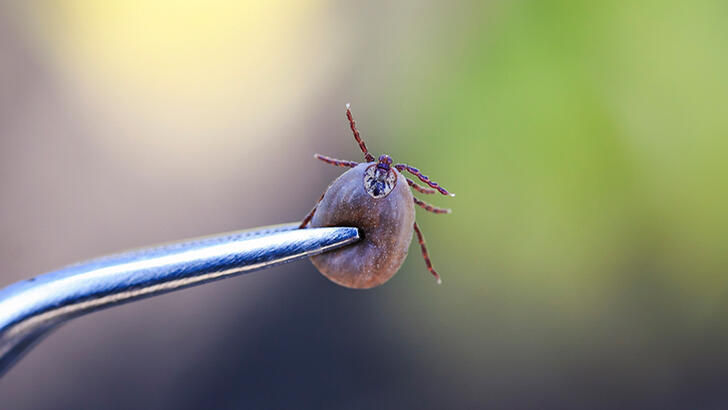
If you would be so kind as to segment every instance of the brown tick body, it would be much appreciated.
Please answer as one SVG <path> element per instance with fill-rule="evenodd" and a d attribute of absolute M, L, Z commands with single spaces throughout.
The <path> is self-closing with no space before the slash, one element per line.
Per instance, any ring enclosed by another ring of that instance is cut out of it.
<path fill-rule="evenodd" d="M 455 196 L 421 173 L 418 169 L 405 164 L 392 164 L 392 158 L 384 153 L 376 160 L 368 151 L 356 128 L 348 103 L 346 114 L 355 139 L 363 153 L 366 163 L 340 160 L 317 154 L 315 158 L 332 165 L 352 168 L 334 181 L 301 223 L 300 228 L 305 228 L 309 223 L 314 227 L 337 226 L 356 226 L 362 233 L 362 240 L 357 244 L 311 257 L 312 262 L 322 274 L 337 284 L 352 288 L 363 289 L 381 285 L 393 276 L 404 262 L 414 232 L 417 236 L 427 268 L 440 283 L 440 277 L 432 266 L 421 231 L 414 219 L 414 204 L 436 214 L 451 213 L 449 209 L 438 208 L 414 197 L 409 187 L 423 194 L 439 193 L 450 196 Z M 429 186 L 421 186 L 403 175 L 407 171 Z"/>

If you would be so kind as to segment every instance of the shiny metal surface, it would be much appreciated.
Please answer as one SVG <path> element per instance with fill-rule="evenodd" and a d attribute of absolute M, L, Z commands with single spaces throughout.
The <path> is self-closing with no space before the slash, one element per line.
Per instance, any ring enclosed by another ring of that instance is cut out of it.
<path fill-rule="evenodd" d="M 360 240 L 357 228 L 340 227 L 297 230 L 297 223 L 242 231 L 142 249 L 83 262 L 12 285 L 0 290 L 0 376 L 36 342 L 51 330 L 69 319 L 104 308 L 126 302 L 273 266 L 343 246 Z"/>

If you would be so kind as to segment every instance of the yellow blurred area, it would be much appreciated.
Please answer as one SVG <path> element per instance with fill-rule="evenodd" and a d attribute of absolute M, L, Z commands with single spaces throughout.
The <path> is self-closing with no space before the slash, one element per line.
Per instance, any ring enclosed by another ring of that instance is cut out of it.
<path fill-rule="evenodd" d="M 324 48 L 320 38 L 324 33 L 314 24 L 323 11 L 320 2 L 306 1 L 227 2 L 123 1 L 60 1 L 45 7 L 26 6 L 39 37 L 55 58 L 55 62 L 75 92 L 80 93 L 95 115 L 100 115 L 105 122 L 126 128 L 131 139 L 121 142 L 142 141 L 150 149 L 186 155 L 210 144 L 224 144 L 221 154 L 232 149 L 265 149 L 262 136 L 277 132 L 277 116 L 287 110 L 291 116 L 297 114 L 304 98 L 317 88 L 325 78 L 326 68 L 335 57 L 333 48 Z M 106 142 L 119 150 L 118 139 L 109 138 Z M 229 136 L 231 128 L 237 130 L 235 138 Z M 125 149 L 126 154 L 133 155 L 133 150 Z"/>

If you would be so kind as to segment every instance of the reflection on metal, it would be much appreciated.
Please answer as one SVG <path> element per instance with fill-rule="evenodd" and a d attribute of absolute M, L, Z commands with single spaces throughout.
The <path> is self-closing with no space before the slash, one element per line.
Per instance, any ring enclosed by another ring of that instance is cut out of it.
<path fill-rule="evenodd" d="M 359 240 L 358 229 L 342 227 L 307 229 L 297 229 L 297 223 L 237 232 L 137 250 L 80 263 L 12 285 L 0 291 L 0 376 L 35 343 L 51 330 L 66 320 L 97 310 L 126 302 L 273 266 L 350 244 Z"/>

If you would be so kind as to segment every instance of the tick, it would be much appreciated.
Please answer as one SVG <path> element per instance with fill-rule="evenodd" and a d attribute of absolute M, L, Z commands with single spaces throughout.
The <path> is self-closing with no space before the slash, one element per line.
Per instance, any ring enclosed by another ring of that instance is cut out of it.
<path fill-rule="evenodd" d="M 364 162 L 360 163 L 352 161 L 341 160 L 318 154 L 313 155 L 317 159 L 335 166 L 351 168 L 335 180 L 328 188 L 300 224 L 300 228 L 331 226 L 356 226 L 362 234 L 362 240 L 354 245 L 311 257 L 312 262 L 322 274 L 337 284 L 352 288 L 363 289 L 381 285 L 393 276 L 404 262 L 414 232 L 417 236 L 425 263 L 430 273 L 441 283 L 440 277 L 432 266 L 422 232 L 414 219 L 414 204 L 434 214 L 451 213 L 450 209 L 438 208 L 413 196 L 411 189 L 423 194 L 440 194 L 450 196 L 454 195 L 422 173 L 419 169 L 403 163 L 394 164 L 391 157 L 385 153 L 376 159 L 368 150 L 357 129 L 348 103 L 345 113 L 354 137 L 364 155 Z M 427 186 L 423 186 L 404 176 L 404 171 L 416 177 Z"/>

